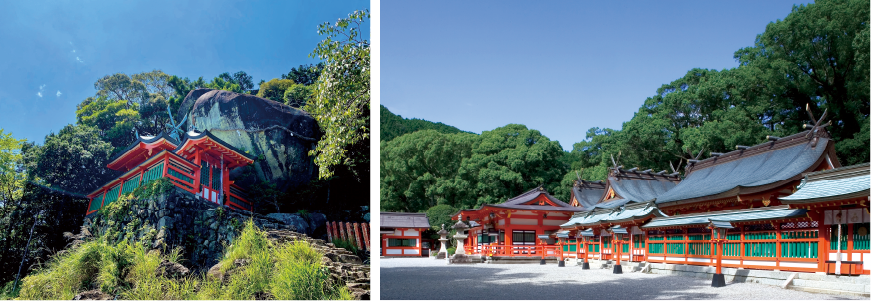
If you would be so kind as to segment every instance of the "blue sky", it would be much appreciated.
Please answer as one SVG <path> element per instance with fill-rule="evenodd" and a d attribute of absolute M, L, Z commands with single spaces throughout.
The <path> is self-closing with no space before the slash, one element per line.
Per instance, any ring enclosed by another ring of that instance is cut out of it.
<path fill-rule="evenodd" d="M 120 72 L 130 74 L 159 69 L 169 74 L 194 79 L 203 76 L 207 81 L 223 72 L 245 71 L 253 77 L 254 83 L 279 77 L 298 65 L 318 62 L 308 56 L 322 38 L 317 33 L 317 25 L 343 18 L 353 11 L 370 8 L 369 1 L 159 1 L 0 1 L 0 97 L 0 127 L 14 136 L 42 143 L 45 135 L 75 121 L 75 106 L 84 99 L 95 94 L 94 82 L 103 76 Z M 368 38 L 368 26 L 364 32 Z"/>
<path fill-rule="evenodd" d="M 571 150 L 573 144 L 584 139 L 587 129 L 594 127 L 619 129 L 660 86 L 681 77 L 692 68 L 722 69 L 738 67 L 732 55 L 738 49 L 753 45 L 756 35 L 762 33 L 768 23 L 787 17 L 794 4 L 809 3 L 783 0 L 749 1 L 477 1 L 406 1 L 384 0 L 381 4 L 381 104 L 406 118 L 418 118 L 446 123 L 467 131 L 479 133 L 512 123 L 519 123 L 540 131 L 552 140 L 558 140 L 564 149 Z"/>

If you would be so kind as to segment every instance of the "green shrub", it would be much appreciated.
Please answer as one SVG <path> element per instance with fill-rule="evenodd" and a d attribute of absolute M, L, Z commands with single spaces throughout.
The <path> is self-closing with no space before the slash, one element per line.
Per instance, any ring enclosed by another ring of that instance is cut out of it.
<path fill-rule="evenodd" d="M 312 300 L 317 299 L 348 300 L 353 299 L 346 287 L 342 286 L 337 289 L 330 285 L 330 278 L 329 271 L 320 264 L 322 255 L 309 246 L 308 242 L 298 241 L 282 245 L 275 251 L 276 261 L 271 290 L 276 299 L 286 300 Z"/>
<path fill-rule="evenodd" d="M 451 246 L 453 247 L 448 247 L 447 249 L 448 255 L 454 255 L 456 250 L 456 247 L 455 247 Z"/>
<path fill-rule="evenodd" d="M 359 250 L 360 249 L 356 246 L 354 241 L 350 240 L 342 239 L 338 238 L 333 240 L 333 244 L 338 248 L 342 248 L 352 252 L 352 253 L 357 254 Z"/>

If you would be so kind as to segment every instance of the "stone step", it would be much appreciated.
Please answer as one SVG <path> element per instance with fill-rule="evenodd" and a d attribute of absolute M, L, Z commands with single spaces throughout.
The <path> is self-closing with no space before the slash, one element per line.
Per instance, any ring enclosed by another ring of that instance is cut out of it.
<path fill-rule="evenodd" d="M 863 284 L 847 282 L 834 282 L 826 280 L 822 281 L 801 279 L 793 279 L 792 283 L 786 288 L 789 289 L 817 292 L 822 292 L 841 295 L 846 294 L 864 296 L 869 296 L 869 288 L 871 288 L 871 283 L 867 282 Z"/>

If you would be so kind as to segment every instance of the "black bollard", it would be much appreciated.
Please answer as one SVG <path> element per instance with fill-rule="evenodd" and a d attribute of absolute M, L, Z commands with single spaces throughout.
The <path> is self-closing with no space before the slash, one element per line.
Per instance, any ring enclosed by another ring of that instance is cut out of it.
<path fill-rule="evenodd" d="M 724 287 L 725 285 L 725 279 L 723 274 L 714 274 L 713 276 L 712 283 L 712 287 Z"/>
<path fill-rule="evenodd" d="M 540 265 L 544 265 L 546 264 L 546 260 L 542 257 L 542 259 L 540 261 Z"/>
<path fill-rule="evenodd" d="M 586 260 L 584 260 L 582 264 L 582 269 L 586 269 L 586 270 L 590 269 L 589 262 Z"/>
<path fill-rule="evenodd" d="M 622 274 L 622 269 L 621 265 L 617 264 L 614 266 L 613 273 L 616 274 Z"/>
<path fill-rule="evenodd" d="M 565 267 L 565 262 L 564 260 L 560 260 L 558 263 L 558 267 Z"/>

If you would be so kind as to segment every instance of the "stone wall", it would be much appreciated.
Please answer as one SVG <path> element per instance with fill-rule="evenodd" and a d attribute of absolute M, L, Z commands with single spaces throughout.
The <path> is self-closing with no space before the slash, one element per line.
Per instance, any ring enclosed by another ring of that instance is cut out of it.
<path fill-rule="evenodd" d="M 300 231 L 295 226 L 270 217 L 234 209 L 203 200 L 192 194 L 172 186 L 169 192 L 156 196 L 140 199 L 120 200 L 115 202 L 127 202 L 116 212 L 95 213 L 85 218 L 84 225 L 94 234 L 105 233 L 118 240 L 125 239 L 145 242 L 155 248 L 169 250 L 180 246 L 184 251 L 183 255 L 195 269 L 206 269 L 218 262 L 226 245 L 230 245 L 247 220 L 252 219 L 254 224 L 262 229 Z"/>

